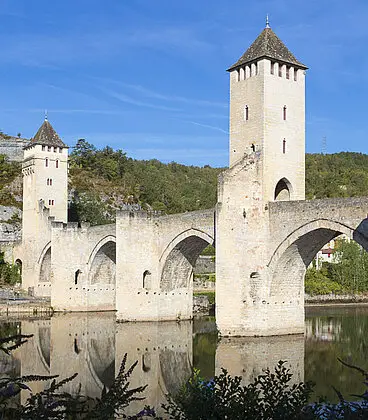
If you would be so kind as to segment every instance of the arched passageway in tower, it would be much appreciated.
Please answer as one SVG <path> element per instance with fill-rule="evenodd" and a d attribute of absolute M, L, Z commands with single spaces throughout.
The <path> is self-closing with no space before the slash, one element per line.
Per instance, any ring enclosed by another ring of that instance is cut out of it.
<path fill-rule="evenodd" d="M 193 268 L 199 256 L 205 247 L 213 243 L 213 239 L 207 235 L 202 233 L 200 235 L 193 232 L 193 234 L 188 233 L 182 237 L 180 236 L 176 239 L 169 252 L 167 252 L 165 258 L 161 276 L 160 287 L 162 291 L 169 291 L 182 288 L 188 288 L 193 278 Z"/>
<path fill-rule="evenodd" d="M 306 270 L 318 252 L 322 247 L 333 239 L 343 234 L 357 242 L 363 249 L 368 250 L 368 240 L 361 232 L 365 229 L 352 229 L 345 225 L 339 223 L 323 220 L 317 220 L 306 225 L 298 229 L 294 232 L 280 245 L 278 250 L 271 260 L 269 266 L 271 270 L 271 279 L 270 298 L 285 297 L 291 300 L 304 296 L 304 278 Z M 368 223 L 364 220 L 361 224 Z"/>
<path fill-rule="evenodd" d="M 279 180 L 275 188 L 274 196 L 274 200 L 277 201 L 289 201 L 291 198 L 292 188 L 290 182 L 285 178 L 281 178 L 283 179 Z"/>
<path fill-rule="evenodd" d="M 42 259 L 40 270 L 40 276 L 39 281 L 42 282 L 50 282 L 51 280 L 51 246 L 50 246 L 45 253 Z"/>
<path fill-rule="evenodd" d="M 89 277 L 90 284 L 115 284 L 116 262 L 116 242 L 112 240 L 109 240 L 99 247 L 97 251 L 94 255 L 92 261 L 90 270 Z"/>

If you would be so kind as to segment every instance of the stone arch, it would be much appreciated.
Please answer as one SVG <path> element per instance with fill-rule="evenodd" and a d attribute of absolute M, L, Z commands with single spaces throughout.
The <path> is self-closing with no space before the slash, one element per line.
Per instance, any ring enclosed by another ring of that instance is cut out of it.
<path fill-rule="evenodd" d="M 163 267 L 161 274 L 160 285 L 161 290 L 168 291 L 180 288 L 185 288 L 189 287 L 192 276 L 193 268 L 198 257 L 205 247 L 210 244 L 213 245 L 214 239 L 205 232 L 193 228 L 185 231 L 175 237 L 166 248 L 160 259 Z"/>
<path fill-rule="evenodd" d="M 39 260 L 40 262 L 40 267 L 39 282 L 45 283 L 46 282 L 51 282 L 51 242 L 44 247 Z"/>
<path fill-rule="evenodd" d="M 88 266 L 89 264 L 89 280 L 90 284 L 115 284 L 116 260 L 116 240 L 115 236 L 109 235 L 98 242 L 94 248 L 89 259 Z"/>
<path fill-rule="evenodd" d="M 277 248 L 272 256 L 268 266 L 270 273 L 270 297 L 279 297 L 286 296 L 289 300 L 303 298 L 304 294 L 304 277 L 307 268 L 317 253 L 325 244 L 339 235 L 343 234 L 359 243 L 364 249 L 368 250 L 368 239 L 364 234 L 364 229 L 359 227 L 368 222 L 363 222 L 356 230 L 347 225 L 327 219 L 319 219 L 300 226 L 290 234 L 285 239 Z"/>
<path fill-rule="evenodd" d="M 288 178 L 281 178 L 276 185 L 274 193 L 274 200 L 277 201 L 288 201 L 291 199 L 293 190 L 292 187 L 291 183 L 286 179 Z"/>

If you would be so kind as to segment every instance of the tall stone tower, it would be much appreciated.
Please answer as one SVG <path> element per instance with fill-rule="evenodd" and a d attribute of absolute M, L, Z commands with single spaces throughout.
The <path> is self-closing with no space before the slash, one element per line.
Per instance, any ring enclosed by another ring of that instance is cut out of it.
<path fill-rule="evenodd" d="M 266 27 L 236 63 L 229 68 L 230 78 L 230 167 L 220 175 L 218 186 L 218 202 L 216 208 L 216 323 L 222 335 L 271 335 L 301 333 L 304 329 L 304 287 L 288 292 L 291 296 L 283 296 L 275 289 L 275 275 L 269 264 L 274 252 L 273 234 L 270 222 L 270 201 L 301 200 L 305 198 L 305 87 L 304 82 L 306 66 L 297 60 L 270 28 L 267 21 Z M 279 206 L 285 203 L 271 203 Z"/>
<path fill-rule="evenodd" d="M 271 29 L 267 20 L 266 27 L 236 63 L 229 68 L 230 80 L 230 167 L 240 160 L 245 154 L 251 151 L 261 151 L 262 166 L 260 180 L 262 184 L 262 198 L 267 201 L 280 200 L 299 200 L 305 198 L 305 74 L 306 66 L 298 61 Z"/>
<path fill-rule="evenodd" d="M 22 275 L 24 288 L 35 287 L 35 294 L 48 295 L 51 291 L 50 279 L 51 257 L 51 249 L 50 245 L 51 233 L 50 220 L 67 222 L 68 147 L 60 138 L 46 118 L 34 137 L 24 149 L 24 158 L 22 167 L 23 179 L 23 214 L 22 227 L 23 261 Z M 37 292 L 39 278 L 44 283 L 42 288 Z"/>

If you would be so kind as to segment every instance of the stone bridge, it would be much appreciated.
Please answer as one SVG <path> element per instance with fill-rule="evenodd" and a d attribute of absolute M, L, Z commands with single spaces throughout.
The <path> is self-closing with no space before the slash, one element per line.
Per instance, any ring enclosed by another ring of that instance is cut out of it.
<path fill-rule="evenodd" d="M 36 289 L 51 285 L 51 304 L 56 311 L 88 311 L 117 310 L 119 318 L 123 320 L 140 320 L 187 319 L 192 317 L 192 291 L 193 267 L 198 256 L 207 245 L 214 243 L 214 209 L 167 216 L 162 216 L 151 213 L 122 211 L 117 214 L 116 224 L 96 226 L 92 227 L 87 224 L 79 225 L 72 223 L 51 222 L 51 238 L 40 254 L 40 273 Z"/>

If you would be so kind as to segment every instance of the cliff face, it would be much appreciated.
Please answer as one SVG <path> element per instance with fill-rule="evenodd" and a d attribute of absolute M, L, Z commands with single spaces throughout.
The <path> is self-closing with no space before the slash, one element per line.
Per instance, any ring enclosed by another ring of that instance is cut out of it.
<path fill-rule="evenodd" d="M 0 206 L 0 242 L 12 242 L 17 241 L 21 239 L 21 214 L 22 214 L 21 210 L 15 207 L 9 206 Z"/>
<path fill-rule="evenodd" d="M 4 154 L 4 155 L 8 156 L 9 160 L 12 161 L 21 162 L 23 159 L 23 147 L 29 143 L 28 139 L 10 136 L 2 133 L 0 135 L 0 154 Z"/>

